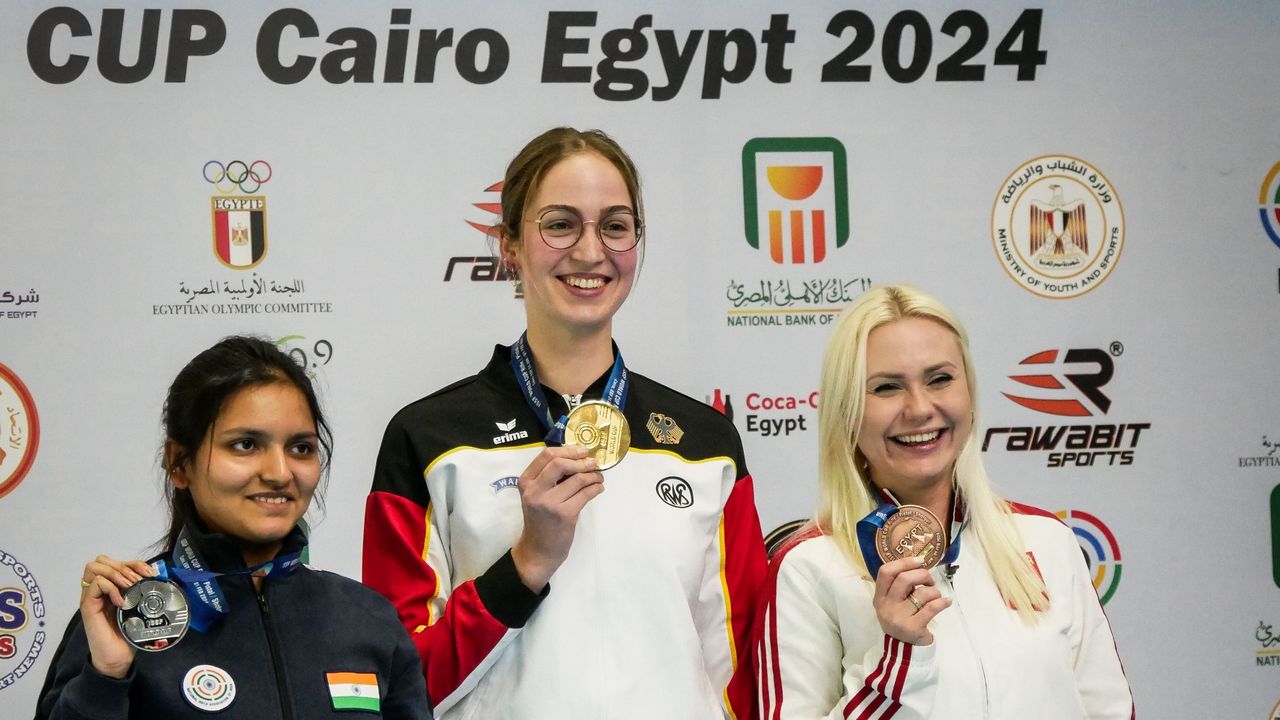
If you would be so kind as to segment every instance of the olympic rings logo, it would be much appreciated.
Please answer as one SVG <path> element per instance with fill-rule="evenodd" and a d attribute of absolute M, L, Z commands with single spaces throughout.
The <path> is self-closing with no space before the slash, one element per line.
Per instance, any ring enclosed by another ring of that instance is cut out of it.
<path fill-rule="evenodd" d="M 240 160 L 234 160 L 224 165 L 218 161 L 207 161 L 202 170 L 203 178 L 215 187 L 221 195 L 231 194 L 237 187 L 244 194 L 253 194 L 272 178 L 272 168 L 266 161 L 258 160 L 248 164 Z"/>

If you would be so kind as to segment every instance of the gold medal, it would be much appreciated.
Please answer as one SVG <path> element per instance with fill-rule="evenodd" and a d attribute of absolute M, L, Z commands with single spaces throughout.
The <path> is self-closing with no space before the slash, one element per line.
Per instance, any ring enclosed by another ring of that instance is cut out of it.
<path fill-rule="evenodd" d="M 876 530 L 875 538 L 876 548 L 881 561 L 888 562 L 907 557 L 921 557 L 924 568 L 931 568 L 938 564 L 944 554 L 946 546 L 946 536 L 942 523 L 926 508 L 914 505 L 903 505 Z"/>
<path fill-rule="evenodd" d="M 630 434 L 628 422 L 620 409 L 603 401 L 589 401 L 580 404 L 569 413 L 565 429 L 564 445 L 584 447 L 588 452 L 588 456 L 595 459 L 600 470 L 611 468 L 623 459 L 630 447 Z"/>

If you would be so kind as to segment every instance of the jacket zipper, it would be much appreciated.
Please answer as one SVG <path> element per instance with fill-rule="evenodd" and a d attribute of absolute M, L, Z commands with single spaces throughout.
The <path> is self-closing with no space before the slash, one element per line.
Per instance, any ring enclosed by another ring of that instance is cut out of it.
<path fill-rule="evenodd" d="M 284 720 L 293 720 L 294 716 L 289 701 L 290 695 L 281 659 L 279 647 L 267 600 L 263 591 L 259 590 L 256 594 L 261 617 L 263 621 L 275 676 L 280 703 L 281 715 Z"/>
<path fill-rule="evenodd" d="M 973 637 L 961 607 L 954 583 L 950 576 L 946 576 L 947 582 L 953 602 L 953 607 L 977 665 L 981 681 L 983 718 L 990 717 L 989 698 L 988 686 L 982 658 L 974 644 Z"/>

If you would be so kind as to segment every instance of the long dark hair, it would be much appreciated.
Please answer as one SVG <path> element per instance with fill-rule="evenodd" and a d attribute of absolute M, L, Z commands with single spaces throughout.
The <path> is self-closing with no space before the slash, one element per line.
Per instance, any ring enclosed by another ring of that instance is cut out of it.
<path fill-rule="evenodd" d="M 168 389 L 161 419 L 170 451 L 165 454 L 164 466 L 167 474 L 191 462 L 208 435 L 228 398 L 243 389 L 276 383 L 286 383 L 298 389 L 306 400 L 314 420 L 321 451 L 322 477 L 326 476 L 332 449 L 332 434 L 321 410 L 312 384 L 304 370 L 294 359 L 267 340 L 251 336 L 229 336 L 197 355 L 178 374 Z M 176 487 L 166 478 L 165 494 L 170 514 L 169 528 L 162 544 L 166 551 L 174 546 L 183 526 L 198 515 L 189 490 Z M 315 496 L 318 503 L 323 504 L 319 490 Z"/>

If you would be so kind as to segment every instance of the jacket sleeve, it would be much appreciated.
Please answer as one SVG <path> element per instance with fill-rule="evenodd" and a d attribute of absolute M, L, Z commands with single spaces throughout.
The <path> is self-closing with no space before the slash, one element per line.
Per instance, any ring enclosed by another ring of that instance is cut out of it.
<path fill-rule="evenodd" d="M 1135 712 L 1131 691 L 1121 665 L 1116 644 L 1096 591 L 1092 583 L 1087 566 L 1073 539 L 1068 536 L 1070 547 L 1067 557 L 1072 566 L 1072 616 L 1071 637 L 1076 687 L 1088 720 L 1133 720 Z"/>
<path fill-rule="evenodd" d="M 89 660 L 88 645 L 78 611 L 72 619 L 55 654 L 37 702 L 35 720 L 129 720 L 129 694 L 134 676 L 133 668 L 124 679 L 109 678 L 98 673 Z"/>
<path fill-rule="evenodd" d="M 430 703 L 426 699 L 422 662 L 416 648 L 408 637 L 396 627 L 399 637 L 396 641 L 388 674 L 388 688 L 386 701 L 381 708 L 381 717 L 391 720 L 429 720 L 432 716 Z"/>
<path fill-rule="evenodd" d="M 528 590 L 521 581 L 508 551 L 477 579 L 452 577 L 447 512 L 438 511 L 428 494 L 425 475 L 430 459 L 416 447 L 403 410 L 388 426 L 377 460 L 372 490 L 366 502 L 362 572 L 362 581 L 392 601 L 420 656 L 429 696 L 438 714 L 444 712 L 475 686 L 526 622 L 548 590 L 539 595 Z"/>
<path fill-rule="evenodd" d="M 936 687 L 935 646 L 913 646 L 882 634 L 870 602 L 871 586 L 846 570 L 833 578 L 826 575 L 832 565 L 788 552 L 776 558 L 765 586 L 755 637 L 758 710 L 761 720 L 870 719 L 922 720 L 930 714 Z"/>
<path fill-rule="evenodd" d="M 708 572 L 703 584 L 704 610 L 700 612 L 699 625 L 707 674 L 714 687 L 724 688 L 722 699 L 726 717 L 738 720 L 749 720 L 754 696 L 751 672 L 736 672 L 740 667 L 749 671 L 749 638 L 757 595 L 766 570 L 766 561 L 762 535 L 754 498 L 752 479 L 746 473 L 733 484 L 721 517 L 716 538 L 707 560 Z"/>

